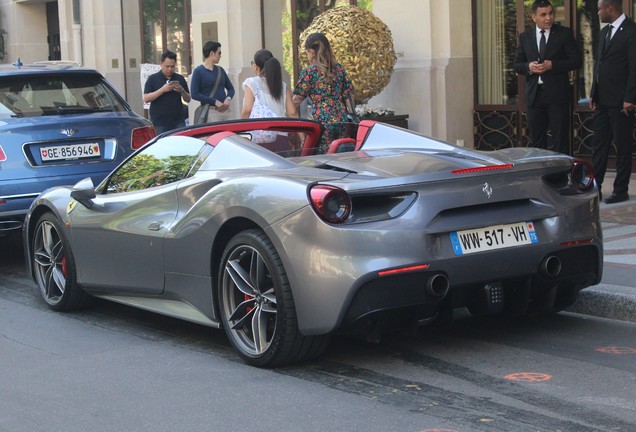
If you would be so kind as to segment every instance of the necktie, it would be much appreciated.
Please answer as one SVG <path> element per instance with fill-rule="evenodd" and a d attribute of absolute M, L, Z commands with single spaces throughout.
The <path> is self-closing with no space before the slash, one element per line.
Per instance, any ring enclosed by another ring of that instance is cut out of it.
<path fill-rule="evenodd" d="M 608 32 L 607 30 L 606 36 L 604 50 L 607 50 L 608 46 L 609 47 L 611 40 L 611 38 L 613 26 L 610 24 L 608 27 Z"/>
<path fill-rule="evenodd" d="M 540 30 L 541 35 L 539 45 L 539 58 L 541 62 L 545 59 L 546 43 L 545 30 Z"/>

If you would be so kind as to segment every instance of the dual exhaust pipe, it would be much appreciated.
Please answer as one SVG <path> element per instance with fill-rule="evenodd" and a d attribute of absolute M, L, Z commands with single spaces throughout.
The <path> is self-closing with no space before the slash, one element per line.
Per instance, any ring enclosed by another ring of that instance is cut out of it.
<path fill-rule="evenodd" d="M 450 285 L 448 277 L 443 274 L 435 274 L 426 281 L 425 288 L 426 293 L 436 298 L 441 298 L 447 295 Z M 544 277 L 551 278 L 556 278 L 561 273 L 562 267 L 562 261 L 556 256 L 547 256 L 540 264 L 539 271 Z"/>
<path fill-rule="evenodd" d="M 544 276 L 548 278 L 553 278 L 557 277 L 560 273 L 562 269 L 562 264 L 560 259 L 556 256 L 547 256 L 541 263 L 539 269 L 540 273 Z"/>
<path fill-rule="evenodd" d="M 426 283 L 425 288 L 426 293 L 434 297 L 439 298 L 446 296 L 450 287 L 449 280 L 447 276 L 443 274 L 435 274 L 428 279 Z"/>

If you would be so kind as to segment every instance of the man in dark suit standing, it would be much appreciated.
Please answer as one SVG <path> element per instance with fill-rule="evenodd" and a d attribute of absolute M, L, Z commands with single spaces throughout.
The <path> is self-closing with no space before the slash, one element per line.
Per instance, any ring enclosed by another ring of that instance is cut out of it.
<path fill-rule="evenodd" d="M 566 154 L 570 153 L 570 126 L 572 90 L 569 80 L 569 71 L 576 70 L 582 66 L 582 58 L 579 47 L 570 29 L 554 23 L 554 9 L 549 0 L 535 0 L 531 7 L 531 16 L 536 25 L 520 34 L 519 41 L 514 58 L 514 71 L 526 77 L 526 109 L 531 146 L 549 149 Z M 552 132 L 549 141 L 548 130 Z"/>
<path fill-rule="evenodd" d="M 616 174 L 612 194 L 604 201 L 609 204 L 625 201 L 629 199 L 628 190 L 632 167 L 631 145 L 633 140 L 634 120 L 633 116 L 636 102 L 636 24 L 623 13 L 621 0 L 598 0 L 598 15 L 602 23 L 609 23 L 600 33 L 600 39 L 590 100 L 590 107 L 595 110 L 593 122 L 594 135 L 593 140 L 593 163 L 596 180 L 600 190 L 605 176 L 612 138 L 616 146 Z"/>

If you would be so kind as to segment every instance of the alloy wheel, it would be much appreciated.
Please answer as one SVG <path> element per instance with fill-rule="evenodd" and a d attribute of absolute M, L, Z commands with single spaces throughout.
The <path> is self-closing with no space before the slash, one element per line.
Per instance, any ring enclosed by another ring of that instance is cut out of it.
<path fill-rule="evenodd" d="M 50 222 L 45 220 L 38 226 L 34 240 L 34 266 L 35 274 L 38 285 L 45 300 L 50 304 L 55 305 L 61 300 L 64 294 L 66 286 L 66 273 L 67 269 L 66 258 L 63 242 L 55 226 Z"/>
<path fill-rule="evenodd" d="M 260 356 L 270 347 L 277 326 L 277 302 L 271 272 L 261 254 L 254 248 L 248 245 L 240 245 L 232 251 L 225 264 L 222 288 L 223 292 L 223 306 L 230 330 L 231 335 L 239 346 L 247 355 Z"/>

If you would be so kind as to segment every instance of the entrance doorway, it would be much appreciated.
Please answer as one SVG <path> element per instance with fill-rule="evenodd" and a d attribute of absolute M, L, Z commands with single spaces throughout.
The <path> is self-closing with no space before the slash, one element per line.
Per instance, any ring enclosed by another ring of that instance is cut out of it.
<path fill-rule="evenodd" d="M 474 114 L 475 148 L 483 150 L 491 150 L 508 147 L 532 146 L 528 135 L 524 101 L 525 79 L 515 74 L 512 65 L 519 34 L 533 25 L 529 9 L 530 0 L 472 0 L 475 71 L 475 95 Z M 555 9 L 555 21 L 573 30 L 583 56 L 583 66 L 577 71 L 571 72 L 570 79 L 572 90 L 572 128 L 569 146 L 571 155 L 591 160 L 592 150 L 592 112 L 588 106 L 589 96 L 601 25 L 597 13 L 598 0 L 550 0 Z M 632 17 L 635 9 L 636 0 L 623 0 L 623 8 L 628 17 Z M 636 153 L 636 136 L 633 143 L 633 153 Z M 614 164 L 613 151 L 609 166 Z"/>
<path fill-rule="evenodd" d="M 46 3 L 47 34 L 48 52 L 48 61 L 61 60 L 60 31 L 58 5 L 57 1 L 51 1 Z"/>

